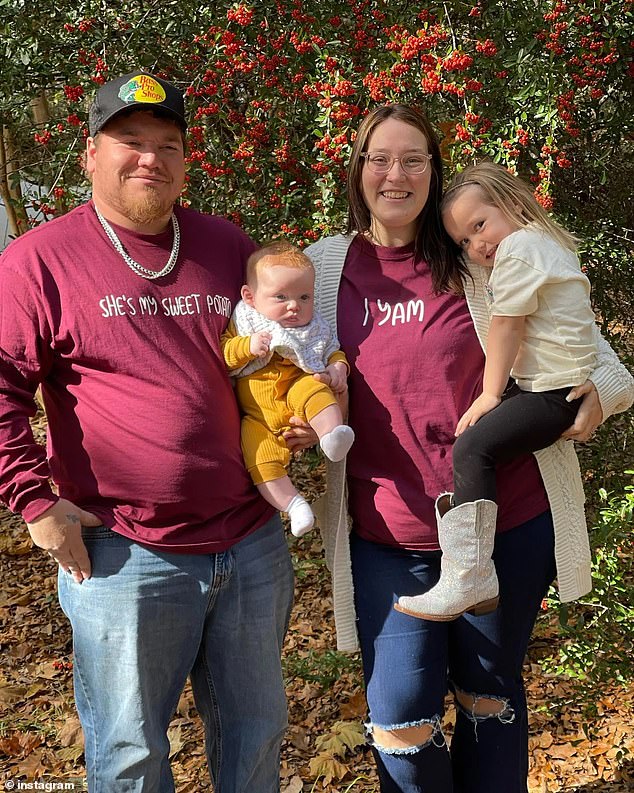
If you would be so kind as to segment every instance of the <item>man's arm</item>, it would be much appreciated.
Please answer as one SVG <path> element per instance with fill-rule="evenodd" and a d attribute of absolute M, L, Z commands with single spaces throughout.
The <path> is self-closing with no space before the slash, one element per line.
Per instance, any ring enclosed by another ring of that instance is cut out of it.
<path fill-rule="evenodd" d="M 36 409 L 34 396 L 18 370 L 7 363 L 4 351 L 0 355 L 0 470 L 0 495 L 9 508 L 23 515 L 34 544 L 48 552 L 55 561 L 78 582 L 90 577 L 91 569 L 87 552 L 81 536 L 81 525 L 94 526 L 101 522 L 98 518 L 54 494 L 49 483 L 50 474 L 44 449 L 34 440 L 29 421 Z"/>
<path fill-rule="evenodd" d="M 29 422 L 36 412 L 35 391 L 51 367 L 51 348 L 48 342 L 44 314 L 20 276 L 2 267 L 0 272 L 0 499 L 13 511 L 23 515 L 34 543 L 45 550 L 78 581 L 90 576 L 90 564 L 81 536 L 81 525 L 99 525 L 99 519 L 54 494 L 49 483 L 50 474 L 45 451 L 35 440 Z"/>

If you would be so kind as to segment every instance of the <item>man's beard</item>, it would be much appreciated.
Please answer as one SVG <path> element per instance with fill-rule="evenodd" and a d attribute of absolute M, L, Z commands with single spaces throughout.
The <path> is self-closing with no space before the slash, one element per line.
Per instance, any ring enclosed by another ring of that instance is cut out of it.
<path fill-rule="evenodd" d="M 169 213 L 173 205 L 171 201 L 161 200 L 157 192 L 149 186 L 144 191 L 142 195 L 133 197 L 122 195 L 121 208 L 125 216 L 136 225 L 142 226 L 151 223 L 164 217 Z"/>

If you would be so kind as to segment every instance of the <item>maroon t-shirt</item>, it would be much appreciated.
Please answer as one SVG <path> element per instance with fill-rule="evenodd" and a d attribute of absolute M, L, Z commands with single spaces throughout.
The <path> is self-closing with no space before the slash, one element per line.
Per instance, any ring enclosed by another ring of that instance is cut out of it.
<path fill-rule="evenodd" d="M 155 281 L 141 278 L 130 269 L 104 233 L 91 202 L 11 243 L 0 258 L 0 497 L 27 520 L 32 520 L 56 501 L 47 481 L 51 475 L 61 495 L 100 517 L 107 526 L 142 543 L 173 551 L 206 553 L 222 551 L 270 518 L 274 510 L 259 497 L 244 467 L 240 445 L 240 416 L 218 343 L 240 294 L 246 259 L 256 246 L 242 231 L 224 219 L 176 207 L 181 233 L 180 255 L 172 273 Z M 151 269 L 160 270 L 169 258 L 173 236 L 171 228 L 159 235 L 143 235 L 115 226 L 116 233 L 132 258 Z M 27 422 L 33 410 L 32 393 L 41 380 L 48 419 L 48 457 L 33 441 Z"/>
<path fill-rule="evenodd" d="M 357 437 L 347 459 L 350 510 L 356 531 L 365 539 L 415 550 L 438 549 L 434 502 L 439 493 L 453 490 L 452 449 L 457 421 L 481 390 L 484 358 L 465 299 L 451 294 L 434 294 L 429 267 L 423 262 L 414 263 L 413 247 L 395 248 L 375 247 L 358 236 L 349 249 L 340 286 L 338 308 L 338 337 L 352 369 L 349 378 L 349 419 Z M 498 531 L 512 528 L 548 509 L 548 502 L 534 456 L 527 455 L 500 469 L 497 480 L 499 508 Z"/>

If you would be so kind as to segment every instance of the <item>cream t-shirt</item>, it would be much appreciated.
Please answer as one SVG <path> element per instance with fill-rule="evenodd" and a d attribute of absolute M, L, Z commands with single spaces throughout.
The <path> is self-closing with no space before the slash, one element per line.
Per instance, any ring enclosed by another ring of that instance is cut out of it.
<path fill-rule="evenodd" d="M 492 303 L 490 312 L 495 316 L 525 316 L 524 336 L 511 372 L 522 390 L 539 392 L 582 384 L 595 367 L 597 350 L 593 340 L 595 319 L 590 302 L 590 282 L 581 271 L 577 255 L 535 227 L 525 227 L 506 237 L 499 245 L 489 283 L 489 297 Z"/>

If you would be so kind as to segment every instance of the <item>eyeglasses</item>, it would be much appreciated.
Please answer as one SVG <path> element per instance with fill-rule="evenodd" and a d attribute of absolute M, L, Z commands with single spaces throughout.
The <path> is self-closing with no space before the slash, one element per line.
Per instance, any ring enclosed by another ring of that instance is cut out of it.
<path fill-rule="evenodd" d="M 380 152 L 364 152 L 359 155 L 365 159 L 368 169 L 373 173 L 379 175 L 384 175 L 390 172 L 395 162 L 399 160 L 402 170 L 407 174 L 418 175 L 424 173 L 429 163 L 432 158 L 432 154 L 412 154 L 401 157 L 394 157 L 388 154 Z"/>

